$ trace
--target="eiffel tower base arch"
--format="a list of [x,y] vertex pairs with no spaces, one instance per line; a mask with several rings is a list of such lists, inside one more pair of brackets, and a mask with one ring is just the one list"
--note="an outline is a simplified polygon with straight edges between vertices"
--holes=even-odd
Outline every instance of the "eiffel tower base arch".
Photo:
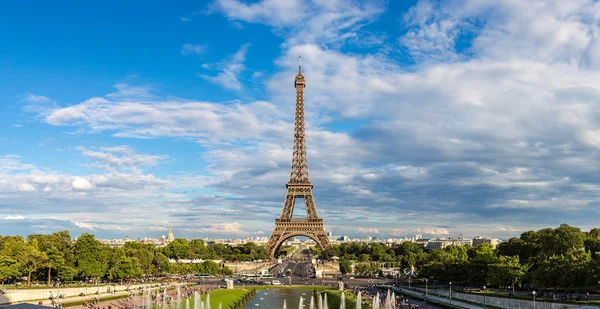
[[297,236],[304,236],[309,238],[316,242],[317,245],[323,250],[331,247],[330,243],[323,226],[323,219],[318,219],[293,218],[289,219],[276,219],[276,226],[266,246],[267,254],[274,260],[277,250],[286,239]]

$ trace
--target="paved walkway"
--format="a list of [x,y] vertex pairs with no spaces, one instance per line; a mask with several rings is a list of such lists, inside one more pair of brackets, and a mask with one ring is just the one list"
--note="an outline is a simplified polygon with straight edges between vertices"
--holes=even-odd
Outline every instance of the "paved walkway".
[[[138,306],[142,305],[145,301],[141,295],[133,297],[133,300],[123,299],[110,300],[102,301],[103,298],[111,298],[117,296],[126,296],[131,294],[127,291],[121,291],[113,294],[104,293],[100,294],[100,301],[95,307],[107,309],[109,304],[114,308],[120,309],[123,308],[133,308],[135,303]],[[88,302],[96,300],[96,294],[89,294],[84,296],[69,297],[65,299],[58,299],[57,301],[61,303],[83,302],[86,301]],[[196,285],[189,289],[187,291],[192,292],[196,290],[203,292],[208,291],[213,286],[209,285]],[[169,297],[176,298],[176,290],[170,290],[168,293]],[[50,306],[52,301],[48,299],[42,301],[43,305]],[[38,301],[27,301],[23,303],[37,304],[40,302]],[[82,305],[78,305],[70,308],[87,308]],[[181,289],[182,294],[186,292],[186,290]],[[142,292],[136,289],[135,292]],[[158,302],[162,305],[162,300]]]
[[[478,305],[472,304],[457,300],[454,299],[451,301],[447,298],[431,295],[425,297],[428,300],[434,301],[440,303],[448,305],[452,304],[454,306],[467,309],[482,309],[485,307]],[[406,289],[400,289],[401,293],[408,294],[415,297],[424,298],[424,292],[422,293]]]

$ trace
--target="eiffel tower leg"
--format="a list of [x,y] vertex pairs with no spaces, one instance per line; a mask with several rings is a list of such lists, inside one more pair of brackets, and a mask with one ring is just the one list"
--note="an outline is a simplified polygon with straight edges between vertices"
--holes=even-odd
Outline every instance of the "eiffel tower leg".
[[312,194],[312,190],[310,190],[304,197],[305,206],[306,208],[307,218],[311,219],[315,219],[319,217],[318,216],[315,203]]
[[280,218],[283,219],[288,219],[292,218],[295,204],[294,188],[288,188],[287,191],[282,211]]

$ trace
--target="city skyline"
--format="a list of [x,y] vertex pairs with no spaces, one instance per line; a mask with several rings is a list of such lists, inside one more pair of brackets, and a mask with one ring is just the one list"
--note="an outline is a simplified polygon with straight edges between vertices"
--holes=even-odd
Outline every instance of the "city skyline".
[[184,238],[223,238],[268,237],[281,210],[290,171],[293,135],[294,83],[298,55],[303,57],[308,158],[319,217],[324,219],[326,230],[351,237],[405,237],[420,233],[436,238],[460,234],[507,239],[526,231],[568,224],[590,231],[598,223],[600,125],[597,104],[600,98],[598,43],[600,4],[592,1],[504,2],[464,1],[260,1],[216,0],[167,6],[158,2],[50,4],[40,1],[31,6],[19,3],[3,4],[8,16],[0,21],[6,33],[0,56],[0,101],[0,235],[27,234],[70,230],[73,236],[91,232],[99,238],[136,237],[173,232]]

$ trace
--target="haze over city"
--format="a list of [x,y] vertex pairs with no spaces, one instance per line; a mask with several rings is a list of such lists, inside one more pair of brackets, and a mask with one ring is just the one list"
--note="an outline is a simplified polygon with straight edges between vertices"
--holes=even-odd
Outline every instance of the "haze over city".
[[98,238],[159,237],[172,229],[179,238],[227,238],[268,237],[281,210],[290,173],[294,119],[294,77],[298,71],[298,56],[302,56],[302,71],[306,79],[305,97],[307,154],[316,205],[327,231],[355,238],[469,235],[507,239],[525,231],[568,223],[587,231],[598,223],[600,122],[598,109],[600,55],[598,51],[600,4],[594,1],[331,1],[269,0],[257,1],[218,0],[180,3],[176,5],[149,1],[45,3],[30,6],[21,2],[2,3],[0,11],[11,12],[0,19],[3,40],[0,57],[0,234],[19,235],[69,230],[73,236],[90,232]]

